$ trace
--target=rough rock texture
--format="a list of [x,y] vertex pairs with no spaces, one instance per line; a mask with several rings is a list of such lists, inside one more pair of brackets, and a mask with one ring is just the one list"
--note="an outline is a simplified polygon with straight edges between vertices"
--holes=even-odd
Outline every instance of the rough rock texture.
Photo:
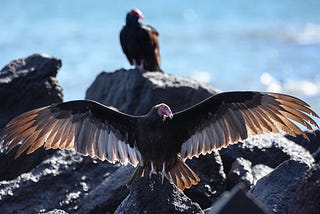
[[205,210],[205,213],[210,214],[227,214],[236,213],[243,214],[241,213],[256,214],[263,214],[267,213],[266,210],[263,205],[259,202],[250,197],[251,196],[246,193],[246,188],[243,183],[241,183],[233,187],[231,191],[223,193],[213,205],[213,206]]
[[54,57],[50,57],[42,54],[35,54],[25,58],[14,60],[0,70],[0,95],[1,99],[0,110],[0,127],[2,127],[11,119],[19,114],[32,109],[56,103],[64,101],[63,100],[62,88],[58,84],[56,77],[57,73],[61,66],[61,60]]
[[257,181],[262,178],[268,174],[273,171],[273,168],[271,168],[265,165],[261,164],[258,164],[252,167],[253,182],[253,185],[256,185]]
[[242,182],[248,190],[251,186],[252,187],[254,181],[252,171],[252,163],[249,161],[241,157],[242,158],[237,158],[233,163],[231,168],[227,176],[227,180],[229,185],[233,186],[240,182]]
[[274,170],[266,176],[260,179],[256,184],[250,191],[253,197],[266,205],[267,209],[271,212],[280,213],[288,213],[288,209],[294,198],[295,192],[299,183],[299,181],[305,172],[311,168],[312,160],[309,164],[298,159],[294,160],[293,159],[285,161],[281,164]]
[[242,157],[250,161],[254,165],[259,164],[263,164],[268,166],[274,168],[286,160],[291,159],[301,160],[302,162],[309,163],[314,160],[310,153],[305,149],[301,146],[300,146],[280,135],[274,135],[270,134],[270,135],[257,136],[237,144],[231,145],[224,149],[220,149],[220,154],[222,158],[226,175],[230,171],[232,164],[237,158]]
[[151,179],[146,176],[135,181],[133,183],[128,196],[120,205],[116,211],[115,214],[126,213],[130,213],[134,214],[139,213],[202,213],[200,206],[196,203],[192,202],[189,198],[184,195],[184,193],[175,186],[170,184],[167,180],[161,181],[161,175],[160,174],[156,175],[153,175]]
[[92,84],[88,89],[86,93],[86,99],[90,99],[98,101],[107,105],[116,107],[118,110],[135,115],[141,115],[147,113],[153,105],[163,102],[168,104],[173,112],[178,111],[197,103],[215,93],[213,89],[208,86],[201,84],[196,81],[159,72],[151,72],[141,73],[138,69],[126,70],[122,69],[111,73],[104,72],[100,73]]
[[304,213],[312,214],[316,214],[320,212],[320,164],[317,164],[303,176],[300,183],[299,184],[295,193],[295,197],[293,201],[291,202],[288,213],[293,214],[306,214]]
[[118,168],[115,164],[101,163],[101,161],[95,161],[88,157],[84,157],[74,152],[57,151],[50,156],[34,168],[29,172],[22,174],[15,179],[6,181],[0,181],[0,209],[1,213],[34,213],[43,212],[55,209],[61,209],[72,213],[77,211],[79,207],[79,199],[86,195],[106,178],[109,177],[112,172]]
[[203,156],[202,154],[199,158],[194,158],[191,160],[187,160],[187,165],[191,167],[196,173],[200,177],[200,181],[197,185],[193,186],[189,189],[184,190],[184,193],[189,197],[195,202],[196,202],[204,209],[210,206],[212,202],[216,200],[218,196],[226,190],[226,176],[223,169],[223,164],[220,156],[218,150],[210,155]]
[[[58,83],[56,77],[57,73],[61,66],[61,60],[54,57],[50,57],[42,54],[35,54],[25,58],[15,60],[6,65],[0,72],[0,134],[2,129],[8,121],[19,114],[32,109],[63,101],[63,95],[61,86]],[[12,179],[24,172],[28,171],[41,162],[50,151],[46,152],[43,149],[38,151],[27,157],[25,155],[17,160],[13,161],[14,152],[10,152],[7,156],[3,154],[3,148],[0,151],[0,180],[7,179]]]
[[114,212],[120,203],[128,196],[129,190],[126,186],[127,182],[134,171],[134,168],[131,166],[123,166],[113,172],[110,176],[105,179],[93,189],[88,194],[84,196],[80,203],[80,206],[77,212],[82,213],[99,213]]
[[295,137],[289,136],[291,135],[286,135],[287,138],[292,141],[302,146],[308,150],[313,156],[316,160],[318,163],[320,160],[320,130],[316,130],[314,133],[310,132],[306,132],[306,133],[310,140],[310,142],[303,138],[302,135],[299,135]]

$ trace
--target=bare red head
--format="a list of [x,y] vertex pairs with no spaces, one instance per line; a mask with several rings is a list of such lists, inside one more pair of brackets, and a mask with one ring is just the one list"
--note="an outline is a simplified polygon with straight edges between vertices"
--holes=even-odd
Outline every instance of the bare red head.
[[138,18],[139,19],[143,19],[144,18],[142,13],[139,9],[135,8],[133,8],[128,14],[132,16],[134,16]]
[[163,103],[162,103],[158,105],[157,106],[157,112],[161,117],[165,118],[167,117],[171,119],[173,118],[173,114],[169,106]]

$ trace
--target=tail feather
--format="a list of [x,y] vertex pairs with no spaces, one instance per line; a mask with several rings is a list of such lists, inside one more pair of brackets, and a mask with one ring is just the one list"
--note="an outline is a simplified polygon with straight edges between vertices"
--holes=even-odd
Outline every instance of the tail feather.
[[192,185],[196,185],[200,180],[200,179],[192,169],[185,164],[182,160],[183,159],[178,158],[175,165],[170,170],[168,174],[169,174],[170,182],[175,184],[179,189],[184,190],[185,188],[189,189]]
[[[179,189],[184,190],[185,188],[189,189],[192,185],[196,185],[200,180],[200,179],[194,171],[188,166],[187,166],[181,158],[177,158],[175,165],[168,171],[167,171],[165,176],[170,182],[171,183],[175,184]],[[130,187],[134,179],[141,177],[143,177],[150,174],[150,167],[144,166],[137,166],[133,174],[127,183],[127,187]]]

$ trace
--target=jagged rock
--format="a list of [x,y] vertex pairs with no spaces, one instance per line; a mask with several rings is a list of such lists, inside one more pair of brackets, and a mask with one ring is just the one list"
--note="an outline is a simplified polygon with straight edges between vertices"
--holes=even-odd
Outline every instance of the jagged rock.
[[268,174],[273,171],[273,168],[271,168],[265,165],[261,164],[258,164],[252,167],[253,182],[253,185],[256,185],[256,182],[260,179],[262,178]]
[[[8,121],[19,114],[32,109],[63,101],[63,95],[61,86],[58,83],[56,77],[57,73],[61,66],[61,60],[54,57],[50,57],[42,54],[35,54],[28,57],[12,61],[0,71],[0,95],[1,99],[0,108],[0,134],[2,129]],[[24,156],[14,161],[14,151],[5,156],[2,148],[0,151],[0,180],[12,179],[24,172],[28,171],[41,162],[49,152],[44,152],[44,148],[27,157]]]
[[318,162],[320,159],[320,154],[317,153],[320,153],[319,148],[320,150],[320,131],[319,129],[314,132],[308,132],[310,131],[305,132],[309,138],[310,140],[310,142],[301,135],[297,135],[296,137],[293,137],[289,135],[285,135],[288,139],[296,143],[297,144],[302,146],[310,152],[317,160]]
[[294,198],[294,194],[297,188],[299,181],[305,172],[310,169],[313,162],[312,163],[312,157],[309,163],[304,162],[300,159],[293,160],[293,159],[288,160],[279,165],[279,166],[266,176],[257,181],[256,185],[250,190],[253,197],[258,200],[266,206],[269,212],[282,213],[288,213],[288,209]]
[[209,155],[204,156],[202,155],[198,158],[194,158],[190,160],[187,160],[187,165],[191,167],[196,173],[200,178],[200,182],[196,185],[193,186],[189,189],[184,190],[184,193],[195,202],[197,202],[200,206],[200,207],[204,209],[208,207],[216,200],[218,196],[226,190],[225,179],[226,181],[226,176],[223,169],[223,164],[220,156],[218,150]]
[[241,214],[246,213],[253,214],[263,214],[267,213],[265,209],[261,203],[255,200],[249,195],[245,192],[247,187],[244,186],[244,184],[239,184],[232,188],[233,189],[229,192],[224,192],[214,204],[209,208],[205,210],[205,213],[210,214]]
[[142,73],[137,69],[128,70],[122,69],[111,73],[104,72],[100,73],[92,84],[88,89],[86,93],[86,99],[91,99],[105,104],[109,106],[113,106],[120,110],[120,111],[135,115],[141,115],[147,113],[153,105],[163,102],[168,104],[173,112],[181,110],[199,102],[217,92],[210,87],[193,80],[186,78],[179,77],[159,72],[150,72]]
[[68,214],[68,213],[62,210],[55,209],[48,212],[43,213],[45,214]]
[[188,213],[203,213],[203,212],[198,204],[193,202],[181,191],[175,186],[169,183],[168,179],[164,179],[163,183],[162,183],[160,174],[156,175],[153,175],[151,179],[148,178],[148,176],[138,179],[134,181],[130,190],[130,193],[124,201],[123,201],[115,212],[115,214],[126,213]]
[[120,203],[128,196],[129,190],[126,186],[126,182],[127,182],[134,171],[134,168],[131,166],[123,166],[118,169],[114,172],[107,178],[103,180],[103,182],[98,185],[83,198],[80,203],[80,207],[77,213],[95,213],[95,214],[99,213],[114,212]]
[[[116,165],[110,164],[79,155],[73,151],[67,152],[58,150],[29,172],[22,174],[15,179],[8,181],[0,181],[0,211],[6,211],[0,213],[34,213],[43,212],[55,209],[61,209],[71,213],[78,212],[80,199],[96,187],[115,170],[119,167]],[[91,203],[89,200],[87,203]]]
[[294,199],[291,203],[288,213],[293,214],[304,214],[306,213],[311,214],[315,214],[319,213],[320,209],[320,164],[316,164],[313,168],[306,173],[302,178],[300,184],[299,184],[295,193]]
[[249,161],[243,158],[237,158],[233,163],[231,169],[228,174],[227,177],[227,182],[230,187],[231,187],[241,182],[244,184],[247,189],[249,189],[253,184],[253,180],[252,167],[252,163]]
[[64,101],[63,100],[63,95],[61,86],[58,83],[56,77],[57,73],[61,66],[61,60],[54,57],[50,57],[43,54],[35,54],[25,58],[14,60],[0,70],[0,95],[1,99],[0,112],[0,127],[2,127],[11,119],[19,114],[32,109]]
[[263,164],[268,166],[272,168],[276,167],[283,162],[289,159],[301,160],[303,162],[309,164],[314,161],[314,160],[310,153],[304,148],[289,140],[281,135],[277,135],[269,134],[270,135],[257,136],[247,140],[243,142],[239,142],[238,144],[230,145],[226,148],[220,150],[220,154],[222,158],[224,166],[225,172],[227,173],[230,171],[232,164],[237,158],[242,157],[250,161],[252,165]]

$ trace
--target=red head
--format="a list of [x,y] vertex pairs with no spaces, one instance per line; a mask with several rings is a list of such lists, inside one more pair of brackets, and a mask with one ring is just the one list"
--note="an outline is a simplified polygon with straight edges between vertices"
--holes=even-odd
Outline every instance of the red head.
[[157,106],[157,112],[160,116],[164,118],[164,119],[168,117],[171,119],[173,118],[173,114],[169,106],[163,103],[162,103],[158,105]]
[[144,18],[142,13],[139,9],[135,8],[133,8],[128,14],[132,16],[134,16],[138,18],[139,19],[143,19]]

